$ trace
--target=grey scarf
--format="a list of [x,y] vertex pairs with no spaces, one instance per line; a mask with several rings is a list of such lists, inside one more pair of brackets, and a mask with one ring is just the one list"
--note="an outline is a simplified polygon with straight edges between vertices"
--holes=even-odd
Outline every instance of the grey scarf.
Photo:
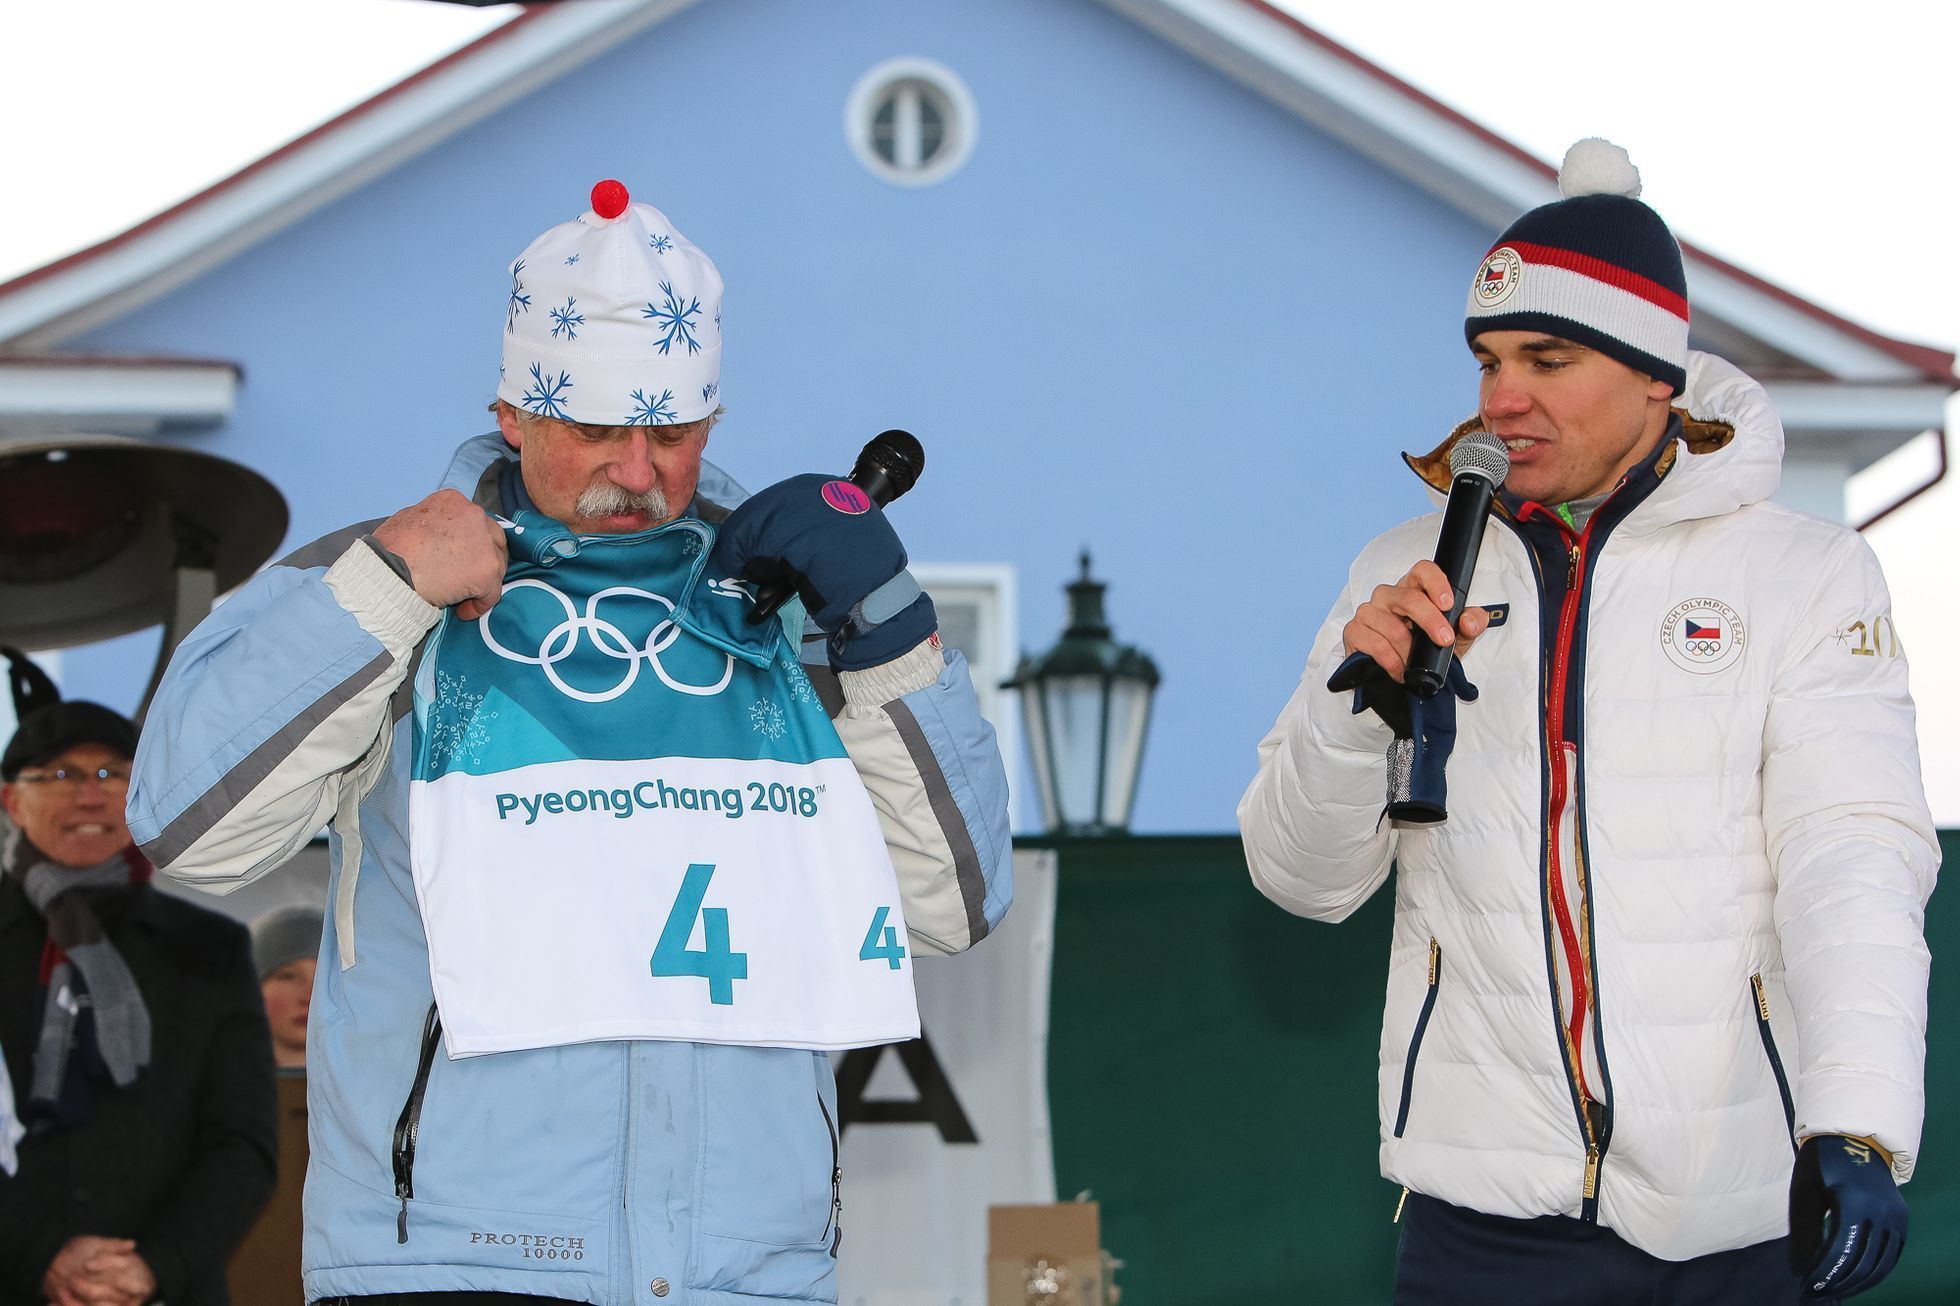
[[45,920],[49,938],[62,956],[51,974],[34,1061],[29,1109],[53,1111],[60,1098],[83,1002],[74,982],[77,972],[93,1010],[95,1047],[115,1084],[127,1087],[150,1062],[152,1028],[150,1015],[130,970],[103,930],[84,889],[127,888],[131,882],[131,865],[120,855],[90,868],[74,869],[48,862],[19,830],[13,830],[0,860]]

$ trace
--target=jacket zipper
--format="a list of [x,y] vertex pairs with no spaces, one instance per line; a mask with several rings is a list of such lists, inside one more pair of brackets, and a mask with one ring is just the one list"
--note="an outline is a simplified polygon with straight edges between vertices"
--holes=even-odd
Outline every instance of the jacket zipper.
[[[1589,1147],[1586,1176],[1582,1186],[1582,1219],[1591,1221],[1597,1218],[1598,1176],[1612,1134],[1612,1115],[1609,1081],[1602,1086],[1604,1096],[1589,1099],[1583,1112]],[[1584,850],[1585,846],[1582,829],[1574,845],[1576,881],[1588,907],[1580,921],[1587,982],[1596,1000],[1598,984],[1590,930],[1590,886]],[[1593,1012],[1592,1029],[1597,1057],[1602,1076],[1606,1076],[1603,1034],[1595,999]],[[1574,1064],[1584,1070],[1580,1049],[1575,1045],[1573,1052]],[[1583,804],[1575,802],[1575,819]],[[1597,1118],[1592,1109],[1595,1104],[1598,1108]]]
[[1586,536],[1575,539],[1566,531],[1569,552],[1567,588],[1561,604],[1546,711],[1546,749],[1553,769],[1550,818],[1547,824],[1548,864],[1552,871],[1554,913],[1572,987],[1572,1005],[1566,1020],[1567,1040],[1582,1093],[1591,1098],[1578,1048],[1589,998],[1589,991],[1583,942],[1563,890],[1561,867],[1561,826],[1570,792],[1563,718],[1568,684],[1570,643],[1576,624],[1584,569]]
[[[1603,1101],[1594,1097],[1586,1083],[1580,1040],[1591,990],[1596,988],[1596,973],[1591,964],[1590,899],[1583,854],[1582,830],[1575,829],[1575,879],[1586,906],[1577,925],[1565,899],[1561,863],[1561,827],[1569,791],[1564,724],[1570,650],[1581,602],[1591,528],[1605,504],[1588,519],[1585,531],[1575,533],[1552,513],[1538,508],[1556,527],[1566,543],[1568,569],[1554,641],[1545,708],[1544,735],[1547,765],[1551,770],[1545,865],[1545,892],[1549,913],[1555,922],[1573,992],[1572,1015],[1556,1009],[1571,1088],[1586,1150],[1582,1181],[1581,1220],[1596,1223],[1599,1179],[1606,1148],[1608,1110]],[[1561,1003],[1553,965],[1552,994],[1555,1010]],[[1600,1119],[1595,1121],[1592,1103],[1600,1105]],[[1580,816],[1574,802],[1575,825]]]
[[838,1256],[842,1238],[841,1219],[842,1213],[840,1139],[832,1116],[819,1092],[818,1103],[830,1140],[832,1159],[830,1176],[831,1188],[831,1203],[828,1217],[820,1238],[831,1237],[829,1254],[833,1259]]
[[392,1163],[396,1195],[400,1202],[397,1226],[398,1243],[405,1244],[408,1240],[408,1202],[413,1196],[413,1167],[424,1097],[441,1031],[440,1019],[436,1004],[432,1002],[425,1017],[416,1074],[396,1125],[393,1137]]
[[1775,1043],[1770,1022],[1770,1010],[1761,973],[1755,973],[1750,978],[1756,1010],[1758,1029],[1779,1093],[1793,1150],[1796,1146],[1794,1134],[1794,1106],[1785,1070]]
[[1420,1046],[1437,998],[1440,972],[1440,947],[1433,935],[1429,942],[1429,956],[1426,994],[1408,1049],[1399,1108],[1393,1134],[1400,1139],[1403,1135],[1411,1104],[1414,1071]]
[[[618,1043],[624,1066],[619,1135],[621,1140],[618,1206],[614,1224],[616,1244],[621,1250],[628,1284],[638,1280],[637,1247],[633,1238],[630,1208],[633,1179],[637,1168],[633,1124],[637,1114],[636,1077],[636,1047],[631,1041]],[[696,1068],[702,1051],[696,1048]]]

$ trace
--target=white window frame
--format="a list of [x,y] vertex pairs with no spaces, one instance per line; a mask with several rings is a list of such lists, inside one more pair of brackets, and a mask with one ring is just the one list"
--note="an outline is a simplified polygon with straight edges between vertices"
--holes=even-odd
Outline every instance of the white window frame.
[[[855,155],[867,170],[886,183],[908,187],[923,187],[941,183],[960,169],[971,155],[979,134],[979,117],[973,96],[958,75],[938,61],[918,56],[902,56],[882,61],[860,77],[847,98],[844,113],[845,137]],[[925,166],[901,167],[885,160],[873,145],[874,120],[880,100],[895,82],[923,82],[935,88],[946,101],[945,141],[938,155]]]
[[1023,830],[1023,799],[1019,779],[1023,773],[1021,718],[1017,696],[999,685],[1013,675],[1019,660],[1016,567],[1002,563],[911,563],[910,572],[936,603],[957,601],[971,604],[978,612],[976,648],[965,650],[982,714],[994,725],[1009,782],[1011,829]]

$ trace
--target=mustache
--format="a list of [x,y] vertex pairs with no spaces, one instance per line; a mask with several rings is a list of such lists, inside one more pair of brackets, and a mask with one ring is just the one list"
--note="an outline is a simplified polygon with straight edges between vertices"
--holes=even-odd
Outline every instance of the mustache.
[[667,498],[657,485],[644,492],[631,492],[605,479],[581,492],[575,504],[575,510],[581,517],[596,518],[634,513],[644,515],[654,522],[663,522],[671,515]]

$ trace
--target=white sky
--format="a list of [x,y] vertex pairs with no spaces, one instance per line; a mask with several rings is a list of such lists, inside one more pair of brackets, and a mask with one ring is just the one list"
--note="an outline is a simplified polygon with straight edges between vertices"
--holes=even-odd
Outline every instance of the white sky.
[[[1817,0],[1645,0],[1637,6],[1472,5],[1446,0],[1276,0],[1325,32],[1527,150],[1554,162],[1577,137],[1601,134],[1626,146],[1643,172],[1647,198],[1685,239],[1878,331],[1948,348],[1960,342],[1960,257],[1953,216],[1960,208],[1952,59],[1960,44],[1960,6],[1873,0],[1853,8]],[[0,281],[111,235],[193,192],[506,19],[516,6],[482,9],[414,0],[66,0],[8,8],[9,70],[0,81],[0,120],[12,124],[0,194]],[[1960,819],[1960,613],[1933,561],[1960,542],[1960,468],[1945,485],[1870,533],[1890,576],[1921,714],[1935,816],[1946,826]],[[1854,500],[1882,501],[1927,465],[1909,454],[1854,488]],[[1960,404],[1947,423],[1960,440]]]

